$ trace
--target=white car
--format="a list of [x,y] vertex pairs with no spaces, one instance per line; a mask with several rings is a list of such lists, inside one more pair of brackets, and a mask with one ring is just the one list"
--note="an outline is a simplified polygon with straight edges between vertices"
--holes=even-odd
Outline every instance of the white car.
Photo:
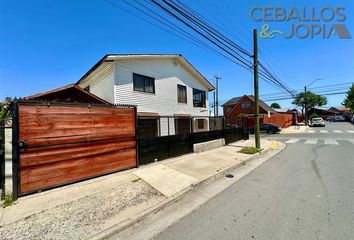
[[325,127],[325,121],[321,118],[313,118],[311,121],[311,127],[317,127],[315,126]]

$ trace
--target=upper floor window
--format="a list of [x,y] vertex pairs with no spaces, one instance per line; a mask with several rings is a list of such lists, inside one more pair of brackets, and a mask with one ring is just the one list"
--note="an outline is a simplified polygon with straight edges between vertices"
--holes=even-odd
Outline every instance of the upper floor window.
[[252,107],[252,103],[250,102],[244,102],[246,103],[241,103],[240,108],[243,109],[251,109]]
[[155,93],[155,79],[151,77],[146,76],[134,73],[133,74],[133,87],[134,91],[138,91],[151,93]]
[[206,107],[206,92],[201,90],[195,89],[193,89],[193,106],[196,107]]
[[177,88],[177,93],[178,99],[178,103],[187,103],[187,91],[186,86],[180,85],[178,83]]
[[230,113],[232,111],[232,107],[227,107],[226,110],[227,108],[227,113]]

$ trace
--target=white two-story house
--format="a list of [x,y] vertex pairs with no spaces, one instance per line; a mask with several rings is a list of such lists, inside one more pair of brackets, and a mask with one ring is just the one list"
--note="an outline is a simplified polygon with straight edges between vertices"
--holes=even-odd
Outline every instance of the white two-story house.
[[81,87],[113,104],[127,104],[136,105],[139,118],[139,129],[146,129],[144,135],[155,136],[163,136],[190,132],[207,131],[209,128],[209,121],[208,92],[214,89],[213,85],[181,55],[175,54],[164,55],[142,54],[110,54],[105,56],[88,71],[77,83]]

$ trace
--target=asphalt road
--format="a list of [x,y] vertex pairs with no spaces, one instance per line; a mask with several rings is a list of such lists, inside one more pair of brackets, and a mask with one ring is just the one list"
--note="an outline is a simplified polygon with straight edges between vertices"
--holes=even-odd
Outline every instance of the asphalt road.
[[186,217],[159,234],[155,239],[172,240],[237,239],[324,239],[333,240],[354,239],[354,127],[348,123],[330,123],[324,128],[316,128],[309,133],[292,135],[272,135],[267,137],[275,138],[287,143],[287,148],[282,152],[266,162],[248,175]]

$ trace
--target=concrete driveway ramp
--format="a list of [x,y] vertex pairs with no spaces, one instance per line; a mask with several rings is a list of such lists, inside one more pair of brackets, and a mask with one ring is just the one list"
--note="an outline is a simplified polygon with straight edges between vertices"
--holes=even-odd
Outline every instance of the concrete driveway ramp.
[[154,188],[160,192],[167,197],[170,197],[179,192],[185,189],[197,181],[197,179],[172,169],[162,164],[158,165],[149,167],[135,171],[134,174],[149,184]]

